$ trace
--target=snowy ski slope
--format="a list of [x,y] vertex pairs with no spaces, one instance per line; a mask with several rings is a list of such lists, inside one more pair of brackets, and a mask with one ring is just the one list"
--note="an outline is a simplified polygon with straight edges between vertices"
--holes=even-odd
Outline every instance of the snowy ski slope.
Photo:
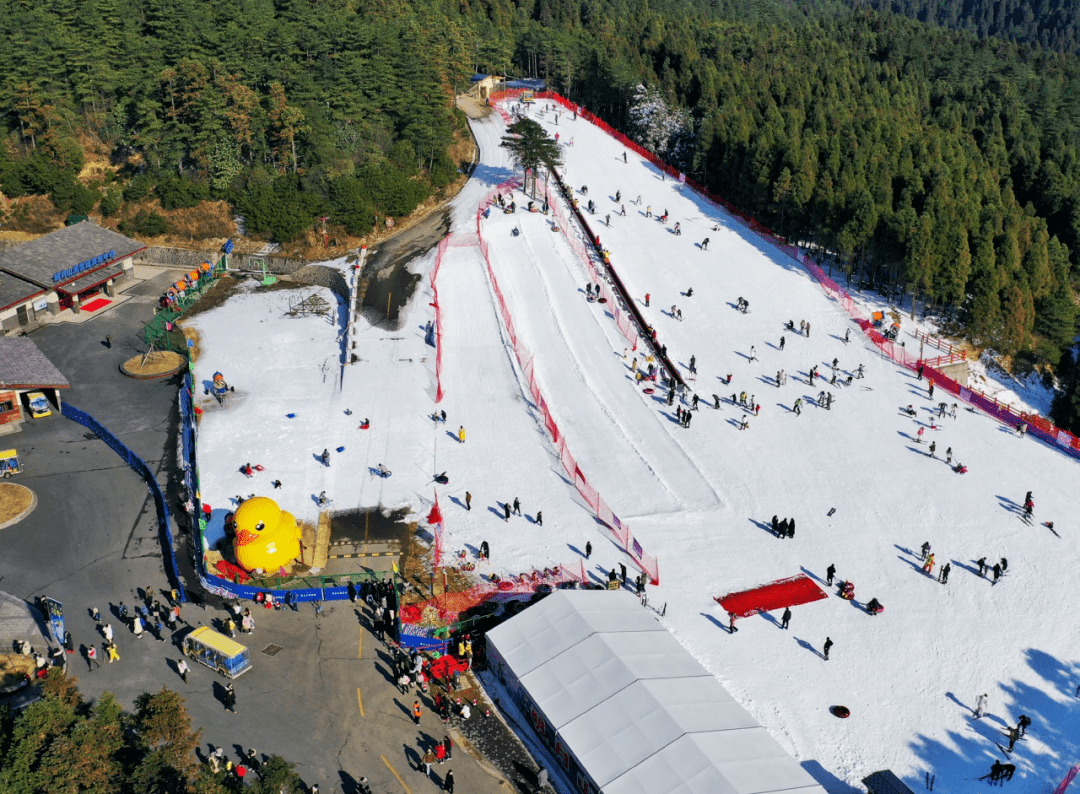
[[[665,625],[830,792],[853,792],[871,771],[890,767],[917,791],[929,770],[940,793],[974,791],[1007,742],[1002,732],[1025,712],[1034,724],[1012,755],[1014,792],[1051,791],[1080,757],[1080,659],[1073,527],[1077,462],[964,409],[932,431],[925,385],[879,356],[802,268],[630,153],[591,125],[548,111],[538,119],[564,143],[568,181],[597,202],[600,238],[636,300],[651,292],[651,307],[640,306],[677,363],[696,356],[701,407],[685,430],[658,394],[648,395],[634,382],[624,342],[602,306],[585,302],[585,270],[542,214],[493,214],[481,223],[493,267],[551,409],[580,467],[660,566],[661,586],[649,589],[649,607],[666,607]],[[324,382],[323,362],[336,356],[336,328],[312,319],[283,319],[281,293],[246,294],[193,320],[200,334],[199,382],[222,370],[239,399],[206,414],[200,427],[200,470],[204,499],[224,511],[234,494],[267,493],[309,520],[317,513],[313,497],[325,489],[338,509],[376,504],[430,509],[433,473],[446,470],[451,484],[439,491],[450,551],[491,543],[491,569],[505,573],[558,563],[579,566],[586,541],[595,547],[586,571],[599,579],[617,562],[627,562],[566,479],[505,341],[475,233],[478,201],[514,173],[499,140],[506,127],[497,115],[473,125],[481,151],[480,168],[454,203],[453,233],[439,272],[446,424],[434,424],[434,350],[422,343],[432,297],[425,277],[399,333],[365,326],[357,330],[362,361]],[[735,636],[713,597],[805,572],[822,580],[830,562],[857,586],[854,604],[835,597],[795,608],[790,630],[779,630],[779,614],[743,619]],[[862,363],[867,376],[848,387],[805,383],[811,365],[826,375],[835,356],[844,377]],[[762,410],[743,432],[735,426],[743,412],[728,402],[715,411],[711,396],[753,393]],[[946,586],[921,572],[917,549],[926,540],[953,571]],[[996,585],[976,575],[974,560],[1009,560],[1007,575]],[[766,528],[773,514],[798,520],[795,539],[779,541]],[[1016,513],[1028,489],[1035,491],[1036,523],[1028,527]],[[520,497],[525,515],[504,524],[500,502]],[[949,446],[971,471],[956,475],[941,459]],[[982,692],[989,694],[989,715],[974,722],[970,710]],[[782,330],[787,320],[813,324],[809,338]],[[387,480],[369,477],[367,469],[382,461],[395,473]],[[823,387],[836,396],[831,412],[813,405]],[[872,618],[860,606],[876,595],[887,611]],[[237,469],[248,460],[267,469],[250,481]],[[313,459],[325,447],[338,448],[328,469]],[[412,266],[426,275],[435,261],[434,251]],[[829,662],[817,654],[827,635],[835,642]],[[839,721],[828,710],[841,703],[853,716]],[[783,367],[790,381],[778,390],[772,378]],[[910,403],[919,411],[915,421],[897,411]],[[751,301],[746,315],[734,310],[738,296]],[[804,400],[801,417],[789,412],[797,396]],[[915,443],[918,426],[926,426],[927,444]],[[673,303],[684,312],[682,322],[667,315]],[[929,439],[937,440],[937,461],[927,456]],[[463,446],[454,437],[460,424],[468,431]],[[474,495],[472,511],[463,509],[466,489]],[[237,323],[260,332],[237,337]],[[368,432],[355,427],[365,415],[373,422]],[[621,189],[626,218],[612,198]],[[1057,535],[1040,524],[1054,519]]]

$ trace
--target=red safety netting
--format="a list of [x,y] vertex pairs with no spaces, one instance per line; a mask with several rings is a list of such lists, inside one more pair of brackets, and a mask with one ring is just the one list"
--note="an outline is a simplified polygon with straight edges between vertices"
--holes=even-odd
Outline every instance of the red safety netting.
[[[1058,447],[1071,456],[1080,458],[1080,438],[1054,425],[1040,415],[1017,412],[980,391],[967,389],[934,368],[961,360],[960,354],[950,351],[947,355],[927,360],[921,360],[874,329],[866,311],[852,299],[846,291],[824,273],[808,254],[721,197],[712,193],[588,111],[554,92],[537,92],[533,95],[539,100],[550,100],[573,112],[579,117],[593,124],[625,146],[669,175],[685,184],[778,250],[802,264],[831,297],[837,300],[866,333],[875,346],[897,363],[911,369],[924,365],[924,376],[932,380],[935,385],[1013,428],[1023,421],[1033,436]],[[492,94],[490,100],[504,119],[510,121],[510,114],[497,102],[519,96],[522,89],[513,89]]]
[[1055,791],[1055,794],[1064,794],[1069,788],[1071,784],[1080,772],[1080,763],[1072,767],[1072,768]]
[[438,300],[438,293],[436,281],[446,249],[449,245],[450,236],[446,236],[440,242],[437,249],[436,259],[430,277],[430,283],[433,296],[432,305],[434,309],[435,319],[436,353],[436,363],[435,368],[437,385],[435,401],[437,404],[442,401],[444,394],[441,381],[442,365],[442,345],[443,323],[442,313]]
[[539,412],[559,455],[563,468],[596,516],[611,532],[617,542],[638,564],[654,585],[659,583],[658,563],[655,557],[646,553],[630,532],[629,527],[618,518],[603,500],[597,490],[590,484],[573,457],[541,391],[535,375],[532,354],[516,337],[512,316],[491,265],[488,246],[483,237],[481,221],[493,198],[498,193],[511,191],[520,184],[520,180],[511,180],[493,188],[477,210],[477,234],[495,301],[508,341],[513,349],[521,371],[523,381]]
[[715,597],[716,601],[728,612],[740,618],[759,613],[807,603],[829,597],[808,575],[801,574],[796,576],[780,580],[752,589]]
[[400,619],[403,624],[424,625],[430,628],[446,626],[462,619],[464,613],[484,602],[492,600],[520,600],[523,596],[532,595],[542,590],[550,591],[574,582],[587,581],[569,568],[557,566],[535,570],[490,581],[481,581],[464,591],[443,593],[430,600],[413,604],[403,604],[400,609]]

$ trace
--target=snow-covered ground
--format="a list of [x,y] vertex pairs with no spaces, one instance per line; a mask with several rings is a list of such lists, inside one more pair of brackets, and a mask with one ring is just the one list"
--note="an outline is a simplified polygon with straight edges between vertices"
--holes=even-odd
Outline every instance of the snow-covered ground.
[[[680,367],[696,356],[701,407],[685,430],[665,403],[635,385],[621,337],[602,306],[584,301],[585,271],[542,214],[493,215],[482,223],[494,269],[551,410],[582,470],[660,565],[661,585],[649,589],[650,607],[666,606],[665,625],[830,792],[851,792],[869,772],[890,767],[917,791],[929,771],[944,794],[974,790],[1008,743],[1002,732],[1024,712],[1034,723],[1013,754],[1015,791],[1051,791],[1080,757],[1080,659],[1073,527],[1077,461],[962,408],[933,431],[925,385],[880,356],[802,268],[639,158],[587,123],[547,112],[539,120],[564,143],[568,179],[598,204],[598,231],[624,281]],[[439,490],[450,551],[491,544],[493,570],[510,573],[560,563],[577,567],[590,541],[589,575],[601,578],[613,564],[627,561],[567,481],[505,342],[475,234],[477,202],[514,171],[499,143],[505,126],[496,116],[475,125],[482,165],[456,201],[453,234],[437,279],[444,318],[443,403],[435,406],[434,350],[423,343],[423,327],[432,315],[426,277],[410,305],[402,332],[358,328],[360,362],[339,370],[341,322],[283,317],[287,293],[253,291],[193,319],[200,333],[199,384],[219,369],[237,390],[224,410],[210,406],[199,428],[202,497],[223,513],[236,494],[270,494],[304,520],[316,517],[316,494],[325,489],[337,509],[380,504],[427,511],[434,496],[432,474],[446,470],[451,484]],[[779,630],[777,614],[747,618],[733,636],[714,597],[804,572],[823,581],[829,563],[856,584],[856,604],[835,597],[795,608],[790,630]],[[826,375],[835,356],[843,376],[863,363],[867,377],[848,386],[805,383],[811,365]],[[917,550],[925,540],[952,571],[947,585],[921,573]],[[739,431],[742,412],[728,402],[715,411],[713,396],[753,393],[762,411]],[[974,560],[1008,558],[1008,573],[998,584],[978,577]],[[798,520],[795,539],[779,541],[766,529],[773,514]],[[1037,504],[1034,527],[1019,520],[1019,505],[1030,488]],[[501,503],[519,496],[525,516],[504,522]],[[942,460],[948,447],[971,470],[957,475]],[[988,716],[973,721],[970,710],[981,693],[989,695]],[[875,596],[886,606],[884,614],[872,618],[860,607]],[[783,331],[786,321],[812,324],[810,337]],[[829,412],[813,403],[822,388],[836,395]],[[266,468],[250,481],[238,469],[246,461]],[[430,272],[435,252],[414,262],[414,272]],[[381,461],[394,472],[387,480],[368,474]],[[835,642],[829,662],[817,653],[828,635]],[[828,712],[837,703],[852,710],[846,721]],[[447,410],[446,425],[430,421],[435,408]],[[738,296],[751,302],[747,315],[733,309]],[[897,411],[910,403],[919,410],[915,421]],[[332,453],[329,469],[316,459],[325,446]],[[781,368],[790,380],[782,389],[772,379]],[[801,416],[789,410],[802,397]],[[1054,519],[1056,534],[1039,522]]]

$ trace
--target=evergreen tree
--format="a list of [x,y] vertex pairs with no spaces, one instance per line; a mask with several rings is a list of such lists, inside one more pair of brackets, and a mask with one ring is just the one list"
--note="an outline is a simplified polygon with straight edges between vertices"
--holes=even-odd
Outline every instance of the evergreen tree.
[[561,152],[557,143],[548,136],[540,124],[530,118],[523,118],[506,128],[509,134],[503,137],[500,145],[508,150],[514,163],[525,171],[526,181],[530,172],[534,175],[534,198],[535,196],[535,178],[541,166],[555,168],[561,165]]

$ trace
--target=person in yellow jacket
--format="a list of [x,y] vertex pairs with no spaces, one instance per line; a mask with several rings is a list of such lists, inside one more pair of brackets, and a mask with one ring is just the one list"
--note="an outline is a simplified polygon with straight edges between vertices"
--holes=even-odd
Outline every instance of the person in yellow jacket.
[[106,648],[108,653],[108,662],[111,663],[120,659],[116,644],[111,641],[106,644]]
[[460,443],[465,443],[466,437],[466,432],[464,426],[459,426],[458,437]]

